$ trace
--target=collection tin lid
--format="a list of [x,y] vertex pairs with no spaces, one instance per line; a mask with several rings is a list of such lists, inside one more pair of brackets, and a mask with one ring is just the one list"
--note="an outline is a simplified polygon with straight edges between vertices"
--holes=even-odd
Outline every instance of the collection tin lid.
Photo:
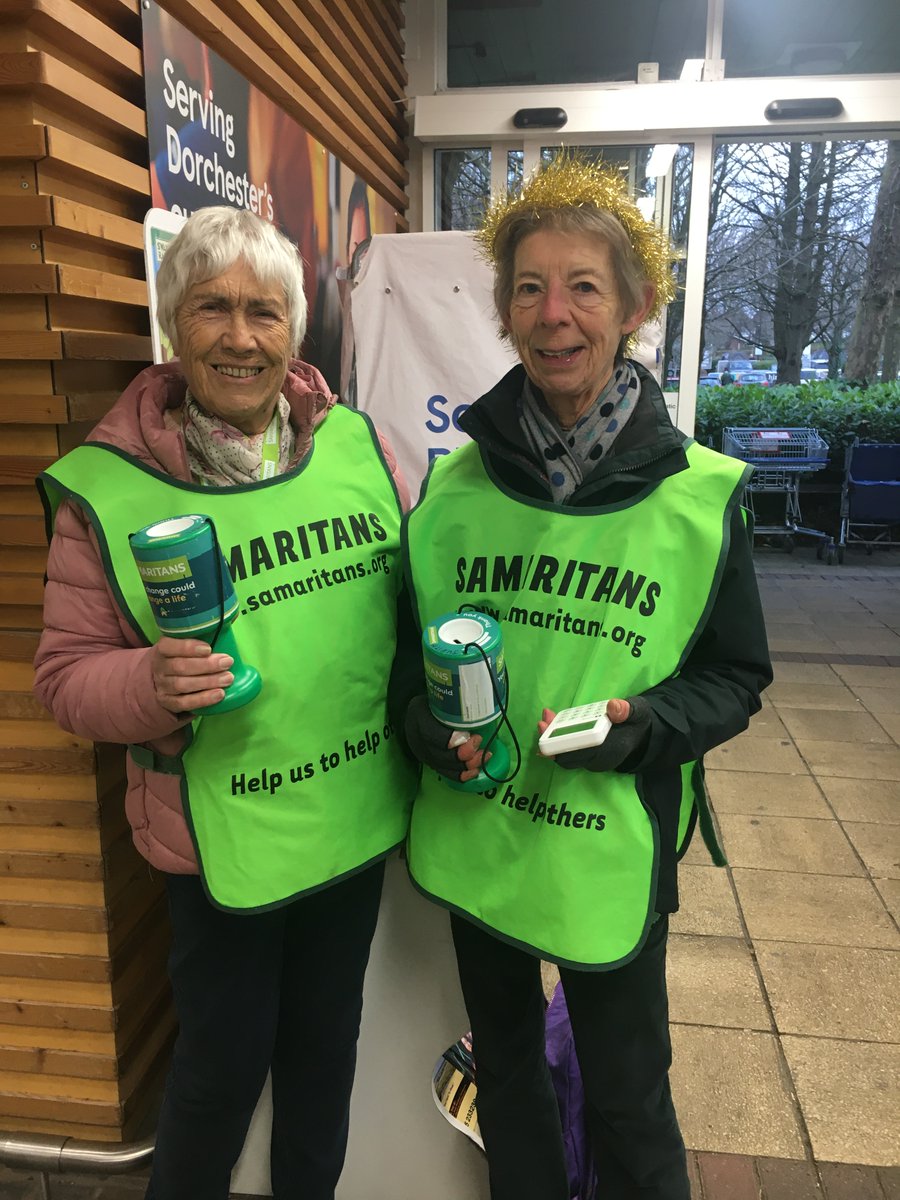
[[494,619],[486,614],[467,610],[462,612],[446,613],[427,624],[423,632],[423,644],[425,652],[432,658],[452,661],[476,656],[480,658],[476,646],[486,653],[496,650],[501,642],[500,627]]
[[128,537],[129,541],[134,549],[169,546],[174,547],[208,533],[210,528],[209,520],[206,516],[198,514],[186,514],[151,523]]

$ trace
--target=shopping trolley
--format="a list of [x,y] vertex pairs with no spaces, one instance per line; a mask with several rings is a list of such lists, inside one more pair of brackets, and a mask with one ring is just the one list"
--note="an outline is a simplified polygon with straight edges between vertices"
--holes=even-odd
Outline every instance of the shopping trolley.
[[[783,537],[787,552],[793,551],[795,535],[805,535],[818,539],[817,556],[831,563],[836,559],[833,537],[824,531],[808,528],[802,524],[799,490],[801,476],[824,468],[827,464],[829,447],[815,428],[791,428],[787,429],[726,427],[723,432],[723,452],[754,466],[755,470],[745,491],[745,503],[753,515],[755,535]],[[753,498],[756,494],[781,492],[785,494],[785,512],[783,525],[757,525]]]
[[900,443],[861,443],[858,438],[847,448],[841,503],[841,524],[837,550],[838,561],[843,563],[845,547],[849,544],[862,545],[870,556],[875,546],[886,547],[900,545]]

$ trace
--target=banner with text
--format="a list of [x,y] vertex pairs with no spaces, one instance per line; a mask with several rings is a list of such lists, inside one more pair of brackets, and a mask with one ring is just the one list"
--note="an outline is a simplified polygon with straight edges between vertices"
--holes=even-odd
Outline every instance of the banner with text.
[[141,5],[152,206],[186,216],[200,207],[221,204],[247,209],[273,222],[299,247],[305,266],[305,286],[311,317],[303,355],[320,368],[334,391],[340,388],[342,305],[337,272],[347,267],[358,244],[376,233],[392,233],[396,226],[394,208],[225,61],[153,2]]

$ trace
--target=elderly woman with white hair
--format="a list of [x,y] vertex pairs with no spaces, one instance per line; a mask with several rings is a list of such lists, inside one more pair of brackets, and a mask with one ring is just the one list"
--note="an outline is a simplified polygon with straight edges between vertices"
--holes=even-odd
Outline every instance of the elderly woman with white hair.
[[[364,975],[381,892],[384,857],[405,838],[412,781],[387,713],[387,691],[396,641],[400,519],[409,499],[390,450],[364,416],[340,406],[315,368],[295,358],[307,319],[302,268],[296,248],[268,223],[244,211],[215,206],[194,213],[168,248],[158,276],[159,317],[179,360],[142,371],[87,440],[48,471],[40,482],[55,525],[49,555],[44,629],[36,659],[36,693],[64,728],[96,741],[128,744],[126,809],[138,851],[165,876],[173,933],[170,972],[180,1027],[161,1115],[148,1196],[155,1200],[224,1200],[259,1094],[271,1068],[274,1109],[271,1170],[274,1195],[282,1200],[331,1200],[344,1159]],[[194,513],[210,515],[233,578],[239,609],[236,641],[264,680],[260,695],[240,708],[203,714],[221,703],[234,676],[232,656],[201,639],[158,635],[130,552],[129,534],[153,522]],[[366,656],[344,653],[332,641],[363,622],[370,637]]]

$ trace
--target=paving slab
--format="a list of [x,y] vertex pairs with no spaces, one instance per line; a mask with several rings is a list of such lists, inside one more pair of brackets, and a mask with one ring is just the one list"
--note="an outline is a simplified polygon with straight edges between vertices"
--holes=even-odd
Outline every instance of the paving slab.
[[885,628],[881,632],[873,631],[868,631],[855,635],[834,634],[832,640],[840,653],[890,655],[900,655],[900,636]]
[[36,1175],[6,1167],[0,1164],[0,1197],[4,1200],[38,1200],[39,1194],[39,1183]]
[[784,626],[811,625],[815,622],[812,614],[796,605],[788,595],[783,588],[768,588],[760,591],[764,606],[766,624],[767,630],[777,626]]
[[[691,1195],[691,1200],[703,1200],[702,1186],[699,1173],[699,1168],[697,1160],[697,1156],[693,1151],[688,1151],[686,1157],[690,1191]],[[712,1200],[711,1196],[708,1200]]]
[[5,1200],[43,1200],[48,1196],[53,1200],[140,1200],[146,1191],[148,1175],[142,1171],[133,1174],[108,1176],[75,1174],[61,1175],[50,1173],[48,1177],[50,1191],[44,1192],[38,1172],[22,1171],[0,1167],[0,1199]]
[[844,821],[842,827],[873,877],[892,879],[900,879],[900,826]]
[[795,639],[808,642],[813,646],[817,639],[822,636],[818,628],[813,622],[808,615],[800,610],[786,611],[782,613],[775,613],[767,609],[766,620],[766,629],[770,648],[775,648],[775,640],[791,640]]
[[770,650],[833,650],[838,648],[835,641],[814,624],[801,624],[797,622],[790,624],[783,624],[777,620],[767,620],[766,627]]
[[[833,686],[841,686],[841,680],[830,665],[817,663],[793,662],[776,661],[773,665],[775,683],[780,684],[798,683],[803,684],[821,684]],[[764,694],[769,699],[772,695],[772,684]]]
[[900,1110],[900,1046],[784,1035],[782,1043],[811,1140],[814,1156],[824,1162],[894,1166],[900,1156],[897,1115]]
[[900,744],[900,712],[891,713],[885,712],[874,714],[879,723],[886,732],[896,744]]
[[823,586],[823,582],[819,580],[802,581],[798,580],[791,581],[784,579],[779,582],[785,595],[795,598],[797,602],[814,614],[814,619],[830,619],[835,620],[845,616],[869,616],[869,610],[862,600],[858,589],[843,587]]
[[552,999],[553,995],[560,980],[559,968],[556,964],[543,961],[541,963],[541,973],[542,985],[545,997],[548,1002]]
[[885,824],[900,824],[900,780],[872,780],[844,779],[823,775],[817,782],[828,803],[840,820]]
[[92,1183],[76,1178],[66,1178],[53,1181],[50,1194],[52,1200],[140,1200],[146,1191],[146,1181],[126,1179],[122,1177],[107,1179],[103,1182],[96,1181]]
[[783,775],[767,773],[711,769],[706,772],[707,788],[716,811],[760,815],[832,818],[833,814],[814,778],[807,775]]
[[718,818],[729,863],[733,867],[749,867],[779,871],[834,875],[859,876],[865,872],[837,821],[780,817],[757,817],[739,814],[721,813]]
[[776,1159],[757,1158],[755,1164],[760,1183],[762,1200],[824,1200],[814,1164],[808,1160],[804,1162]]
[[819,683],[814,681],[782,682],[776,668],[775,682],[767,689],[767,696],[779,711],[783,708],[829,709],[848,711],[859,711],[860,705],[851,689],[838,681],[831,683]]
[[[852,690],[866,709],[875,715],[879,717],[883,714],[895,714],[900,713],[900,679],[895,687],[876,687],[865,685],[851,685]],[[900,674],[895,670],[895,674]]]
[[708,769],[753,771],[766,773],[795,774],[809,774],[793,743],[785,739],[758,737],[749,739],[738,737],[714,749],[704,758]]
[[[829,593],[824,589],[817,587],[807,587],[795,585],[785,582],[782,586],[779,598],[796,605],[798,609],[807,611],[813,620],[820,613],[823,606],[823,595],[827,597],[828,610],[832,613],[862,614],[867,611],[853,595],[843,594],[839,592]],[[764,601],[764,610],[769,611]]]
[[900,1007],[896,1004],[900,990],[900,952],[894,951],[790,943],[757,941],[754,947],[779,1032],[830,1038],[847,1038],[875,1042],[900,1042]]
[[877,1172],[869,1167],[829,1163],[824,1163],[819,1167],[825,1200],[883,1200],[883,1194]]
[[704,1193],[710,1197],[725,1200],[759,1200],[759,1186],[753,1158],[744,1156],[715,1154],[699,1154],[698,1159],[698,1169]]
[[797,741],[804,740],[835,741],[844,742],[851,741],[858,745],[873,743],[891,744],[892,739],[880,722],[860,708],[858,712],[780,707],[778,711],[789,734]]
[[748,728],[738,736],[742,738],[753,737],[765,737],[781,739],[786,739],[788,734],[781,717],[773,705],[764,705],[760,711],[751,718]]
[[860,631],[867,632],[871,630],[881,632],[885,631],[885,622],[873,612],[862,610],[853,612],[823,611],[817,613],[813,619],[814,627],[830,637],[839,636],[852,637]]
[[797,739],[797,748],[812,773],[816,775],[831,775],[847,778],[900,780],[900,747],[893,744],[868,744],[864,746],[845,741],[835,742],[801,740]]
[[867,666],[835,663],[833,670],[849,686],[877,687],[895,688],[898,682],[898,668],[883,666]]
[[804,1148],[789,1086],[784,1076],[775,1035],[768,1033],[672,1024],[673,1051],[672,1088],[686,1145],[695,1150],[789,1158],[804,1158]]
[[696,828],[687,851],[679,862],[679,880],[682,867],[687,866],[710,866],[714,865],[699,829]]
[[814,626],[793,626],[797,633],[789,635],[783,632],[778,634],[768,636],[769,651],[776,652],[799,653],[817,653],[835,655],[843,652],[836,641],[825,637],[820,633],[816,631]]
[[873,882],[894,920],[900,924],[900,879],[875,879]]
[[709,935],[729,937],[742,937],[743,931],[727,870],[711,865],[694,865],[683,861],[678,871],[678,883],[680,903],[679,911],[670,917],[670,929],[672,933]]
[[750,937],[754,939],[900,950],[900,935],[875,885],[867,879],[828,875],[734,868],[732,874],[741,909]]
[[772,1024],[749,946],[740,938],[671,934],[668,943],[667,971],[671,1020],[678,1023],[771,1031]]

